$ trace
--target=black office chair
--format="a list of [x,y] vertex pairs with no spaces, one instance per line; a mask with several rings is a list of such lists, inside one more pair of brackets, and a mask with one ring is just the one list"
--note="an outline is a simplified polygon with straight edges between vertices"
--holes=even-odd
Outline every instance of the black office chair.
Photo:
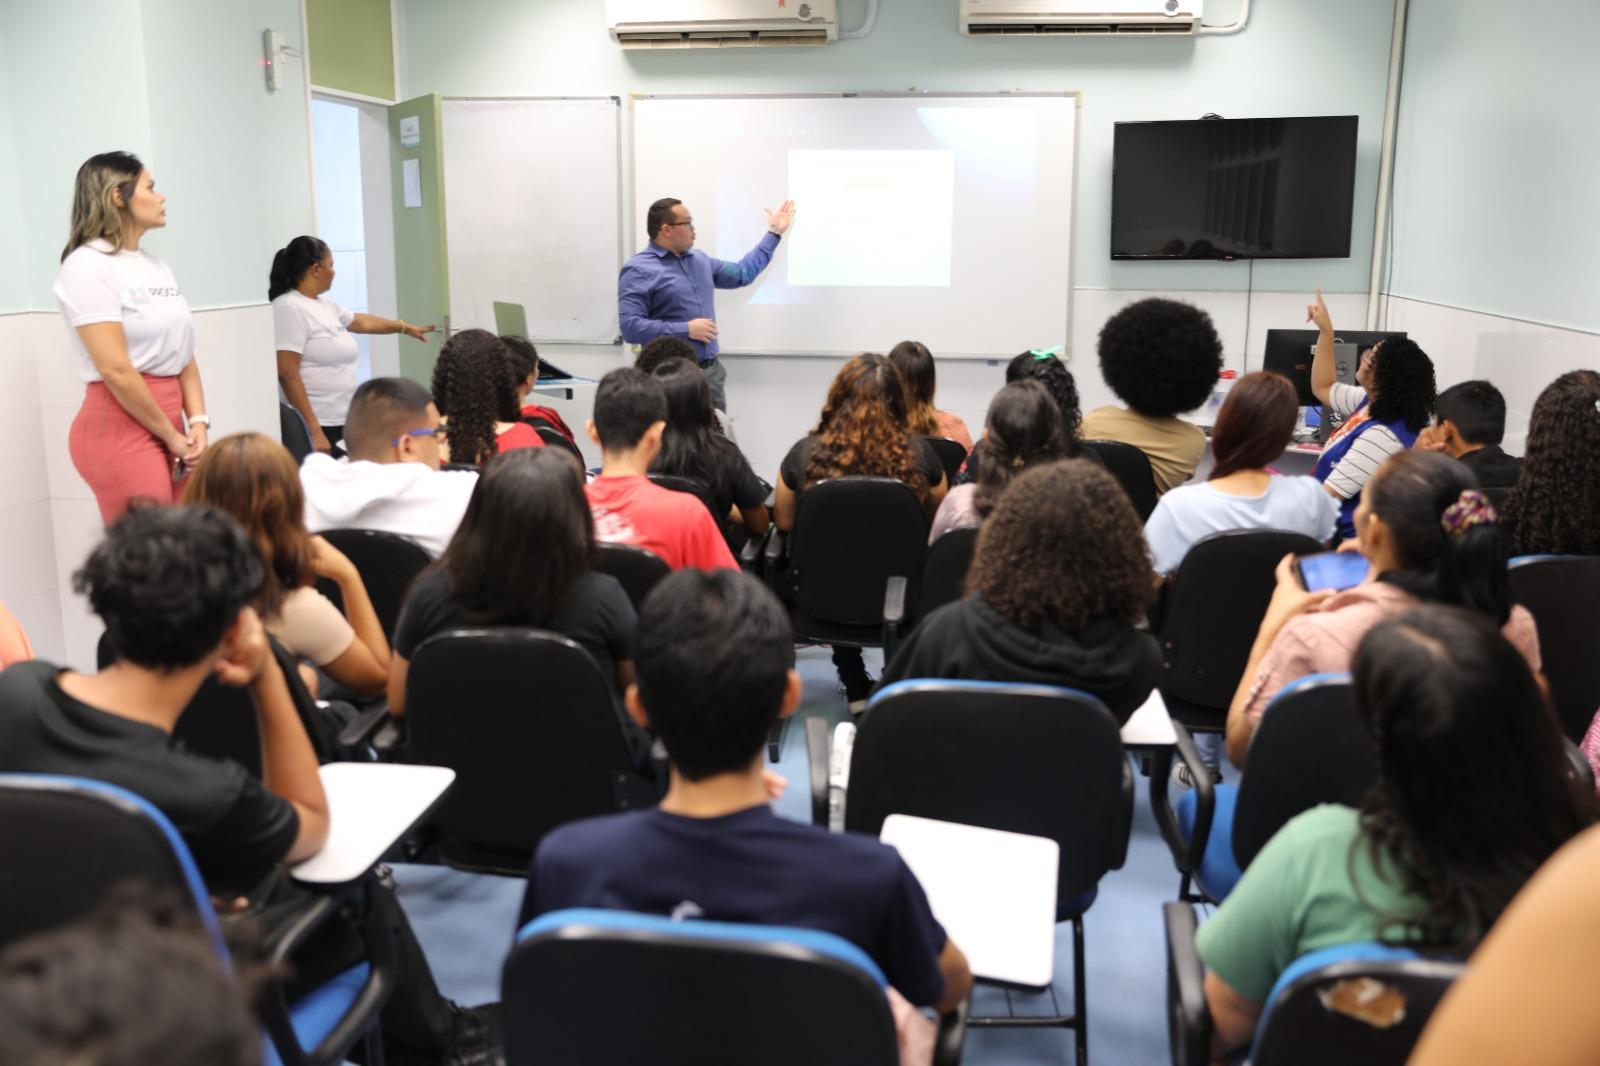
[[478,464],[470,463],[447,462],[441,464],[440,470],[446,472],[460,472],[481,473],[481,468]]
[[[766,1066],[896,1066],[900,1055],[881,970],[859,947],[833,934],[809,929],[666,918],[613,910],[575,909],[550,912],[524,926],[505,964],[502,981],[508,1066],[554,1063],[651,1063],[669,1066],[758,1062]],[[963,1033],[957,1013],[942,1027],[934,1066],[959,1063]],[[795,1005],[802,1004],[814,1024],[792,1025]],[[627,1003],[627,1024],[618,1024],[617,1003]]]
[[1514,598],[1533,614],[1538,631],[1542,668],[1550,686],[1551,700],[1569,740],[1581,741],[1600,705],[1600,593],[1600,556],[1539,555],[1513,558],[1508,569]]
[[621,584],[637,611],[656,584],[672,572],[666,561],[648,550],[634,545],[601,542],[598,546],[597,570],[612,576]]
[[[1192,901],[1216,901],[1225,898],[1267,841],[1292,818],[1324,802],[1359,807],[1377,777],[1370,742],[1356,718],[1348,674],[1312,674],[1287,685],[1271,702],[1255,732],[1239,785],[1220,784],[1212,791],[1214,810],[1201,826],[1197,816],[1207,797],[1188,792],[1179,802],[1177,815],[1185,836],[1183,856],[1177,856],[1181,878],[1179,898]],[[1201,894],[1191,894],[1191,881]]]
[[[1271,989],[1248,1059],[1251,1066],[1403,1066],[1443,996],[1466,968],[1459,960],[1425,958],[1411,949],[1374,942],[1355,942],[1311,952],[1290,964]],[[1173,1066],[1207,1066],[1211,1061],[1212,1022],[1204,998],[1204,969],[1194,945],[1197,922],[1193,906],[1184,902],[1163,905],[1167,937],[1169,1041]],[[1346,1003],[1379,990],[1384,1002],[1371,1008],[1383,1013],[1369,1021],[1329,1003],[1335,992],[1343,993]]]
[[953,485],[957,474],[968,456],[968,449],[955,440],[942,437],[931,436],[924,438],[937,455],[943,467],[947,484]]
[[698,479],[677,475],[651,472],[647,476],[649,481],[664,488],[692,495],[702,503],[720,527],[727,514],[719,514],[710,487]]
[[1082,443],[1096,453],[1104,465],[1120,484],[1135,508],[1141,522],[1146,521],[1155,508],[1158,496],[1149,459],[1139,448],[1126,443],[1104,440],[1087,440]]
[[554,427],[543,421],[532,422],[537,433],[547,446],[553,446],[566,450],[579,460],[581,466],[583,462],[582,452],[575,443]]
[[424,640],[411,659],[406,685],[407,761],[453,768],[458,773],[453,789],[433,817],[440,857],[452,867],[522,877],[539,842],[550,829],[580,818],[657,803],[662,785],[638,772],[639,759],[628,738],[611,681],[603,677],[593,658],[573,641],[553,633],[533,629],[499,628],[454,630]]
[[303,463],[307,456],[314,451],[308,426],[300,412],[291,405],[280,401],[280,439],[283,445],[290,453],[297,465]]
[[1100,879],[1125,861],[1132,816],[1133,780],[1116,721],[1099,701],[1079,691],[1049,686],[966,681],[907,680],[878,691],[860,723],[851,752],[843,821],[844,829],[878,836],[888,815],[898,813],[1049,838],[1060,844],[1056,919],[1073,923],[1074,1011],[1070,1014],[1001,1018],[968,1016],[968,1026],[1055,1026],[1075,1029],[1079,1065],[1087,1062],[1087,1007],[1083,917],[1096,898]]
[[[363,529],[334,529],[321,534],[330,544],[348,557],[360,575],[387,638],[392,641],[396,623],[412,582],[433,560],[427,551],[415,542],[393,533]],[[343,610],[342,596],[334,582],[322,578],[317,584],[318,589]]]
[[1163,665],[1159,688],[1171,716],[1193,731],[1222,732],[1226,715],[1275,586],[1274,570],[1285,554],[1308,554],[1323,550],[1323,546],[1307,535],[1279,530],[1236,530],[1210,534],[1194,544],[1171,577],[1156,632],[1162,648]]
[[927,550],[921,590],[916,614],[918,618],[924,618],[938,607],[964,598],[967,573],[973,560],[979,527],[974,526],[950,530],[933,543]]
[[[87,918],[119,883],[139,881],[192,906],[196,922],[225,961],[228,955],[208,890],[201,881],[184,841],[161,811],[131,792],[94,780],[53,775],[4,774],[0,776],[0,936],[0,949],[31,934],[48,931]],[[360,929],[371,959],[339,974],[291,1005],[281,980],[268,981],[256,1005],[272,1042],[266,1060],[299,1066],[339,1064],[357,1043],[365,1043],[368,1062],[382,1062],[378,1018],[398,979],[393,942],[386,925],[369,903],[370,875],[345,890],[306,896],[276,929],[264,950],[272,970],[281,973],[286,962],[327,921],[360,912]]]

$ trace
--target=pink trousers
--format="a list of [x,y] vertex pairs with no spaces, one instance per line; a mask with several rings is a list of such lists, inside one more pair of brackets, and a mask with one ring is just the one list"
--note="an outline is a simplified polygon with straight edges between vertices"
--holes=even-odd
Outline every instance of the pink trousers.
[[[75,467],[93,492],[105,523],[110,526],[135,500],[148,499],[164,505],[178,501],[183,483],[173,481],[174,461],[166,446],[126,412],[103,382],[88,383],[84,401],[69,430],[69,452]],[[178,377],[142,375],[155,400],[177,430],[182,430],[182,397]]]

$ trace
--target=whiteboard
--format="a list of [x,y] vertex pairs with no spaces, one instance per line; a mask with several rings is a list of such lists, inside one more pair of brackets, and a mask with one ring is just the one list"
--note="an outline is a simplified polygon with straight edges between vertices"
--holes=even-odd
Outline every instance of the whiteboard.
[[611,344],[618,336],[616,294],[619,259],[620,104],[615,97],[594,98],[452,99],[442,100],[445,221],[451,328],[496,328],[492,304],[497,300],[525,305],[531,340]]
[[934,94],[928,93],[792,94],[632,96],[632,250],[643,246],[645,210],[658,197],[682,199],[696,225],[696,247],[722,260],[739,260],[765,233],[764,208],[776,208],[786,197],[796,200],[797,219],[766,270],[752,286],[716,293],[719,340],[724,352],[809,353],[884,351],[903,339],[921,339],[939,356],[992,357],[1068,343],[1069,337],[1078,96],[1071,93]]

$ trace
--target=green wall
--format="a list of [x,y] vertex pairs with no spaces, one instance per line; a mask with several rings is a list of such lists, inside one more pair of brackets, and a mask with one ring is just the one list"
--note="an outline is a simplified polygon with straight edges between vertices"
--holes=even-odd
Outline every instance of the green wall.
[[[443,195],[443,170],[440,146],[440,97],[430,94],[392,106],[389,111],[389,127],[395,240],[394,244],[397,310],[403,320],[418,324],[435,324],[443,330],[449,307]],[[400,368],[403,375],[428,384],[442,334],[428,345],[406,343],[400,346]],[[404,205],[403,162],[409,159],[418,159],[421,183],[421,207],[409,208]],[[420,120],[420,142],[412,148],[400,145],[400,120],[414,116]]]
[[393,61],[391,12],[389,0],[307,0],[305,4],[311,63],[311,81],[315,86],[387,100],[395,100],[397,91]]

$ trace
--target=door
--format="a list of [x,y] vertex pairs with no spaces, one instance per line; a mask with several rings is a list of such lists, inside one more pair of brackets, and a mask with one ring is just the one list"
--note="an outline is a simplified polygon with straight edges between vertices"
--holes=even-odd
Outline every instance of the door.
[[442,330],[427,345],[410,343],[399,347],[400,374],[429,385],[438,348],[449,333],[449,299],[443,182],[443,154],[441,140],[440,96],[429,94],[388,107],[393,204],[396,301],[399,317],[413,324],[434,324]]

